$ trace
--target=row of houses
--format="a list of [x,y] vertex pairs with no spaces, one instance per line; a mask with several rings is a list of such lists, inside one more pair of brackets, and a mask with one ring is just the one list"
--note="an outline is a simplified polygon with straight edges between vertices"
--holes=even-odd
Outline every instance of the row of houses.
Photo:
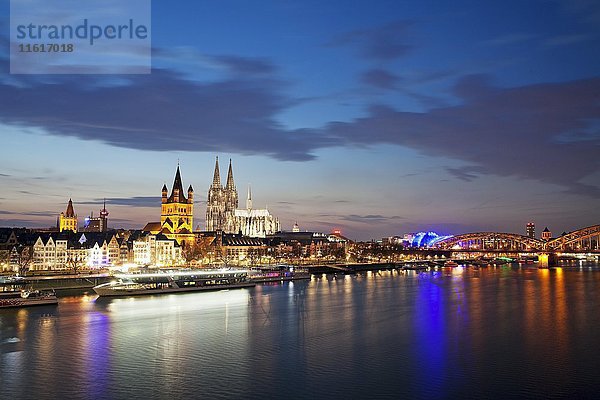
[[113,266],[132,264],[139,266],[149,265],[158,266],[176,266],[188,263],[199,266],[219,264],[253,265],[271,262],[299,262],[311,260],[344,260],[346,239],[336,233],[328,235],[311,232],[281,232],[262,238],[251,237],[219,231],[213,232],[194,232],[192,245],[187,242],[181,244],[161,233],[153,233],[147,230],[117,230],[105,232],[37,232],[24,229],[0,228],[0,270],[16,272],[24,271],[65,271],[101,269]]
[[176,240],[170,239],[161,234],[151,234],[140,231],[128,231],[122,230],[107,232],[95,232],[75,233],[71,231],[41,233],[20,229],[12,229],[0,228],[0,266],[2,270],[16,272],[23,269],[30,271],[55,271],[66,270],[99,269],[133,263],[140,265],[178,265],[183,264],[182,250]]

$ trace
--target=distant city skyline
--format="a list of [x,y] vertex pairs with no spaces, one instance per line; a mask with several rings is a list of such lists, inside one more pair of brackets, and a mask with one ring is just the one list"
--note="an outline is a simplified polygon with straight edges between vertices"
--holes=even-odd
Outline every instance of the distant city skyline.
[[338,228],[351,239],[366,240],[430,229],[444,235],[488,230],[525,234],[526,223],[535,221],[537,236],[546,226],[556,235],[600,222],[600,159],[597,155],[600,138],[600,4],[586,1],[547,1],[484,3],[463,0],[455,3],[378,1],[372,2],[267,1],[249,4],[240,0],[225,3],[181,1],[176,8],[164,2],[152,2],[153,72],[149,75],[12,75],[8,73],[9,1],[0,3],[0,138],[4,151],[0,163],[0,226],[52,227],[71,197],[79,218],[99,212],[106,197],[110,227],[139,228],[160,218],[161,187],[171,184],[179,159],[184,187],[191,184],[195,190],[194,225],[203,228],[207,197],[216,155],[224,163],[231,158],[240,195],[251,182],[255,207],[266,208],[279,218],[282,230],[291,230],[296,220],[301,229],[328,232]]

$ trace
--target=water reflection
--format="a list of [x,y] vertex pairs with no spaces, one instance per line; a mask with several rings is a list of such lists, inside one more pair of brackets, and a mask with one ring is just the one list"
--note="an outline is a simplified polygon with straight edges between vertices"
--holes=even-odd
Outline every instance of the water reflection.
[[324,275],[307,281],[259,286],[251,289],[105,300],[86,296],[61,299],[59,306],[0,311],[0,377],[6,398],[84,398],[179,398],[193,393],[208,398],[290,398],[453,397],[503,398],[536,395],[542,397],[568,395],[583,397],[599,389],[594,370],[598,356],[596,331],[600,330],[599,303],[600,276],[593,272],[574,272],[561,269],[537,270],[506,267],[476,270],[459,268],[447,271],[421,272],[379,271],[354,275]]

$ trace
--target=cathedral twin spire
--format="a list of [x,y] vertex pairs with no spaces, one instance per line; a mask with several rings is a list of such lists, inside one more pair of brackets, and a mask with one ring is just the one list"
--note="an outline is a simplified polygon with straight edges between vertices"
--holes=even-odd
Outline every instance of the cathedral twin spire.
[[238,194],[235,186],[231,158],[229,161],[229,165],[226,184],[224,188],[221,183],[219,163],[218,156],[216,159],[212,185],[210,186],[208,196],[206,218],[207,230],[212,231],[220,230],[227,231],[233,229],[235,211],[238,206]]
[[[235,190],[235,186],[232,167],[232,162],[230,158],[229,163],[228,172],[226,184],[225,189]],[[213,187],[221,187],[221,183],[219,163],[218,157],[217,155],[215,166],[213,178],[213,184],[212,182]]]
[[232,163],[230,158],[226,184],[223,188],[221,183],[218,156],[216,159],[213,180],[208,192],[206,214],[206,231],[221,231],[227,233],[241,234],[254,237],[264,237],[269,234],[272,234],[280,230],[279,220],[269,213],[267,209],[259,210],[253,210],[251,187],[248,185],[248,194],[246,204],[246,209],[238,209],[238,193],[234,181]]

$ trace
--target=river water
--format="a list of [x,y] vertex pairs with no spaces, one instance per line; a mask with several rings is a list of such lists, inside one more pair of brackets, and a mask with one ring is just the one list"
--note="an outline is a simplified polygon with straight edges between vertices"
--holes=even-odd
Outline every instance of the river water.
[[585,268],[541,270],[505,267],[475,270],[459,268],[446,272],[410,272],[384,271],[342,276],[315,276],[310,280],[233,290],[104,300],[93,296],[63,297],[59,305],[0,311],[0,399],[73,399],[284,398],[288,399],[453,398],[598,398],[600,389],[600,271]]

